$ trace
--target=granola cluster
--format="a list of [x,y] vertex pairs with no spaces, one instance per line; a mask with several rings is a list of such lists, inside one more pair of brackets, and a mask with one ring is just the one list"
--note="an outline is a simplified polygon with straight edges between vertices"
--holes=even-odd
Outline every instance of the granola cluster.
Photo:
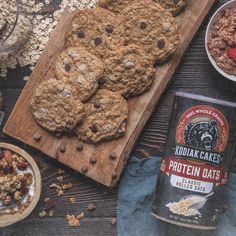
[[33,177],[31,173],[27,171],[29,164],[24,158],[17,154],[7,150],[0,149],[0,206],[9,206],[18,202],[28,193],[29,187],[32,183]]

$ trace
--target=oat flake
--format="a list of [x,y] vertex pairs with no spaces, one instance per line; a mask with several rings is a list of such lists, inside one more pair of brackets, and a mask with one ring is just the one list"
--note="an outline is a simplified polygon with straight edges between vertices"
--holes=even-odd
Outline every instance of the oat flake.
[[[37,62],[41,55],[44,48],[48,41],[53,30],[57,24],[60,17],[65,8],[68,7],[70,12],[73,12],[79,9],[82,9],[94,7],[99,0],[62,0],[59,6],[59,10],[56,10],[54,13],[50,14],[41,15],[41,10],[49,5],[53,1],[45,0],[39,3],[35,0],[31,0],[27,3],[32,5],[32,14],[34,14],[33,25],[33,31],[32,35],[22,51],[17,54],[5,56],[0,57],[0,77],[7,77],[8,68],[15,69],[18,64],[22,67],[26,66],[30,66],[30,70],[33,70]],[[23,79],[28,81],[28,77]]]

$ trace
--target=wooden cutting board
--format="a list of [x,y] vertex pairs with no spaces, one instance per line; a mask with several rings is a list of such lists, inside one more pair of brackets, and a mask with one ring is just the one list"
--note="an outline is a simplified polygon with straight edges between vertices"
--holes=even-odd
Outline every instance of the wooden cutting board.
[[[83,144],[85,148],[81,151],[77,151],[76,147],[79,141],[76,137],[70,137],[56,138],[36,124],[30,112],[30,102],[31,96],[35,89],[42,80],[49,79],[53,74],[52,69],[53,61],[63,47],[66,32],[70,27],[73,14],[65,11],[45,49],[38,63],[13,110],[13,111],[4,128],[5,133],[41,151],[51,157],[103,184],[110,187],[115,185],[128,159],[135,142],[165,89],[181,60],[188,46],[203,20],[216,0],[206,0],[202,1],[190,0],[186,10],[176,18],[180,27],[181,44],[179,49],[171,60],[163,66],[157,68],[156,78],[151,90],[141,96],[133,98],[129,100],[130,114],[127,131],[124,137],[117,140],[106,142],[97,145]],[[33,136],[37,133],[41,134],[42,137],[40,141],[34,141]],[[65,152],[58,151],[62,145],[66,148]],[[111,153],[118,157],[114,160],[109,157]],[[96,163],[90,163],[92,159],[96,159]]]

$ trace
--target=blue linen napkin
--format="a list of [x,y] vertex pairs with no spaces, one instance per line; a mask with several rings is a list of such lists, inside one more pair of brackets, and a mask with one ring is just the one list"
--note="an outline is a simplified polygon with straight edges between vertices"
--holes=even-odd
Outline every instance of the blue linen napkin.
[[161,161],[161,158],[153,157],[142,159],[131,157],[124,171],[119,189],[118,198],[118,235],[121,236],[185,236],[194,236],[236,236],[236,174],[231,173],[226,191],[226,195],[228,199],[228,208],[222,217],[217,229],[213,231],[204,231],[189,229],[169,224],[158,220],[150,214],[151,212],[152,199],[154,194],[157,177]]

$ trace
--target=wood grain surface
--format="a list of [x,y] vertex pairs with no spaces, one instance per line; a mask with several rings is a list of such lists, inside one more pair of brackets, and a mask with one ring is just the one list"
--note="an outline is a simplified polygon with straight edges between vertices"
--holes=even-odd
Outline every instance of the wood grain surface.
[[[54,74],[53,67],[53,63],[59,52],[64,48],[65,36],[71,25],[73,14],[65,11],[61,18],[38,63],[23,91],[4,129],[5,133],[35,148],[56,159],[60,162],[80,172],[85,168],[89,170],[84,174],[97,181],[107,186],[114,186],[116,183],[128,159],[132,149],[145,124],[152,113],[156,104],[167,85],[180,62],[185,51],[200,25],[215,1],[216,0],[205,0],[200,4],[196,1],[190,1],[186,10],[176,18],[179,26],[180,46],[178,50],[170,61],[162,66],[157,67],[155,80],[151,89],[142,95],[128,100],[130,111],[126,133],[123,138],[107,142],[103,142],[97,145],[83,144],[84,148],[82,152],[78,152],[76,148],[79,141],[76,137],[70,136],[65,136],[59,139],[49,133],[36,124],[30,112],[30,100],[33,92],[40,82],[52,78]],[[43,138],[37,143],[32,137],[38,132]],[[111,153],[115,153],[117,157],[115,161],[109,158]],[[64,153],[59,151],[61,146],[67,147]],[[96,158],[96,164],[91,164],[90,160]]]
[[[117,236],[117,226],[111,224],[111,219],[116,216],[118,188],[109,189],[100,185],[52,159],[33,148],[11,138],[2,132],[2,125],[0,135],[0,141],[9,142],[18,145],[29,152],[39,164],[43,180],[43,192],[38,206],[26,220],[6,228],[0,230],[0,236],[44,236],[48,235],[67,236]],[[180,66],[167,89],[162,96],[152,115],[142,133],[139,137],[131,154],[141,158],[152,156],[159,158],[163,155],[163,150],[165,146],[167,135],[168,125],[170,118],[171,108],[175,91],[181,91],[195,93],[236,102],[236,84],[225,79],[216,72],[209,62],[205,52],[204,43],[205,32],[208,21],[213,14],[226,0],[219,0],[205,20],[190,46]],[[5,100],[5,106],[4,110],[6,114],[4,124],[8,118],[26,82],[22,80],[25,75],[29,75],[29,68],[22,68],[18,68],[9,72],[7,79],[0,78],[0,89],[3,93]],[[65,181],[73,183],[74,187],[63,196],[59,197],[48,186],[56,180],[57,172],[58,167],[66,169]],[[55,211],[55,217],[42,219],[37,215],[44,206],[43,199],[49,196],[56,202]],[[81,228],[73,228],[69,227],[66,221],[66,214],[79,214],[81,211],[85,211],[85,218],[81,223]],[[214,236],[209,232],[204,232],[196,230],[183,229],[183,233],[187,233],[192,236]],[[175,236],[176,226],[167,225],[163,236]],[[92,202],[96,204],[97,208],[94,212],[87,212],[87,205]],[[71,205],[67,199],[72,196],[76,196],[76,204]],[[231,170],[236,172],[236,158],[234,158],[234,163]],[[200,3],[205,0],[193,0]]]

